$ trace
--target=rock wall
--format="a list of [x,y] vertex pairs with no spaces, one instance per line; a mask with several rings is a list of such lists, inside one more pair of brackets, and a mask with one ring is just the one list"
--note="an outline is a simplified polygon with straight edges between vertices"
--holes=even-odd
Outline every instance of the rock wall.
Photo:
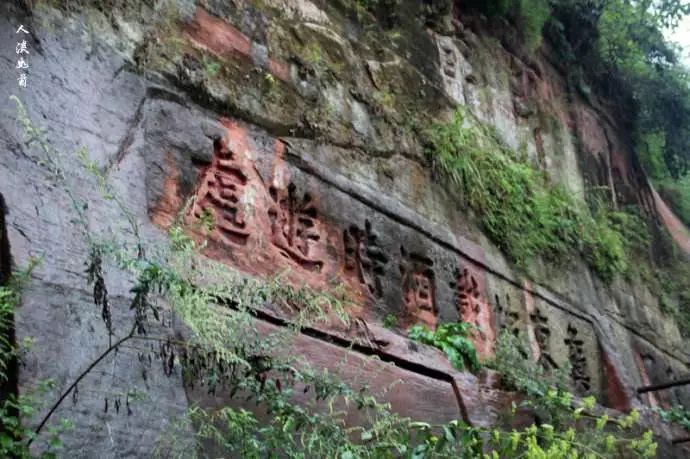
[[[464,419],[479,425],[491,423],[512,396],[496,389],[489,376],[455,372],[436,350],[408,343],[404,330],[415,322],[430,325],[462,319],[482,327],[474,339],[481,356],[491,356],[497,334],[504,329],[525,331],[537,359],[548,367],[571,363],[573,388],[580,394],[596,394],[605,406],[617,409],[690,401],[689,390],[676,389],[638,397],[635,388],[687,373],[690,354],[673,322],[661,315],[659,302],[643,284],[617,280],[611,287],[602,283],[577,259],[557,271],[538,263],[520,273],[480,231],[456,194],[432,173],[419,141],[419,130],[461,104],[494,128],[510,147],[526,150],[534,165],[581,197],[592,186],[607,186],[614,204],[635,203],[655,216],[659,200],[649,187],[612,110],[601,102],[588,102],[569,92],[552,52],[545,45],[535,56],[527,57],[506,37],[490,33],[486,24],[456,8],[443,35],[426,27],[428,11],[416,2],[403,2],[394,27],[343,1],[274,0],[195,3],[181,0],[115,7],[107,16],[94,8],[73,9],[5,3],[1,7],[2,74],[14,74],[15,31],[20,23],[30,28],[32,50],[28,89],[20,89],[12,77],[0,80],[0,95],[18,95],[61,159],[77,198],[90,202],[85,214],[93,234],[133,236],[116,205],[98,198],[98,185],[70,152],[84,146],[140,222],[142,237],[157,242],[181,210],[191,235],[198,219],[210,214],[215,224],[205,255],[258,277],[284,272],[289,280],[320,288],[343,284],[359,306],[354,313],[368,326],[366,337],[356,330],[318,329],[298,340],[295,351],[326,367],[344,357],[362,359],[376,392],[397,380],[403,381],[387,398],[404,414],[425,413],[432,420]],[[57,186],[35,143],[28,142],[12,102],[0,108],[0,190],[8,208],[7,228],[16,265],[25,266],[31,256],[43,256],[17,314],[18,335],[37,338],[19,373],[23,391],[43,377],[56,378],[55,397],[107,345],[108,335],[87,290],[83,264],[87,254],[69,194]],[[76,427],[66,440],[72,457],[137,457],[149,455],[177,417],[193,402],[224,403],[184,388],[178,374],[168,378],[137,363],[136,350],[130,348],[107,359],[81,386],[78,403],[65,403],[57,414],[75,419]],[[131,287],[114,268],[108,270],[108,287],[115,304],[114,328],[125,326]],[[103,398],[124,400],[134,390],[148,395],[134,407],[136,417],[103,409]],[[257,323],[268,331],[281,322],[269,313]],[[393,332],[380,325],[389,313],[399,320]],[[656,424],[663,447],[674,435]],[[369,363],[366,355],[377,355],[382,363]]]

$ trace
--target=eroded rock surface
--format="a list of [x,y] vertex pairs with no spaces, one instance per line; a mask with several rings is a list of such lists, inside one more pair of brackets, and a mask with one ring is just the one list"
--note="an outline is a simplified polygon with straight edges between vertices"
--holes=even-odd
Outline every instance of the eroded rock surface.
[[[13,43],[17,23],[25,24],[33,33],[29,88],[20,90],[13,78],[0,79],[0,95],[17,94],[56,151],[78,198],[90,203],[85,212],[89,229],[96,234],[133,236],[116,204],[99,199],[98,185],[70,152],[84,146],[138,219],[142,238],[158,242],[181,211],[190,235],[201,237],[198,222],[209,215],[215,225],[203,255],[261,278],[284,272],[289,280],[322,289],[342,284],[359,307],[357,315],[374,333],[363,341],[357,333],[326,329],[297,341],[295,350],[314,363],[333,367],[332,355],[362,360],[378,392],[397,379],[405,382],[390,395],[394,408],[438,421],[460,418],[487,426],[513,397],[496,389],[484,379],[455,371],[436,350],[408,343],[404,330],[417,322],[431,326],[461,319],[482,328],[473,337],[481,357],[490,357],[499,331],[525,332],[536,358],[547,368],[570,362],[573,388],[579,395],[596,394],[605,406],[622,409],[690,401],[688,389],[676,389],[638,398],[635,388],[687,373],[690,354],[673,322],[659,313],[659,302],[646,287],[621,281],[606,287],[577,259],[557,273],[533,265],[527,276],[514,268],[457,204],[459,198],[431,173],[417,131],[461,103],[489,125],[513,148],[524,147],[534,165],[578,195],[588,186],[606,186],[615,204],[633,203],[671,225],[678,225],[648,184],[611,112],[566,93],[566,82],[546,49],[530,60],[490,39],[477,18],[445,24],[443,35],[426,27],[416,2],[406,2],[399,37],[384,29],[371,17],[354,18],[340,2],[285,1],[260,2],[162,2],[155,11],[144,5],[106,17],[99,11],[68,12],[41,6],[29,11],[5,2],[0,9],[0,30],[5,44]],[[16,265],[25,267],[30,257],[44,255],[17,315],[17,334],[37,338],[20,372],[20,386],[27,389],[40,378],[55,377],[54,397],[106,346],[109,337],[88,293],[83,264],[88,254],[69,195],[57,185],[24,131],[12,102],[0,107],[0,192],[10,210],[5,224]],[[142,364],[133,350],[115,354],[81,384],[78,403],[66,403],[57,414],[75,419],[76,427],[65,439],[73,457],[146,457],[191,402],[223,403],[184,389],[180,376],[166,377]],[[119,308],[113,319],[117,333],[126,322],[130,286],[115,268],[108,270],[108,287]],[[133,390],[149,395],[132,407],[137,416],[103,409],[103,398],[122,400]],[[329,334],[361,344],[385,363],[370,363],[362,352],[326,342]],[[2,74],[14,75],[14,48],[2,47]],[[388,314],[399,320],[394,331],[379,326]],[[0,267],[8,267],[7,254],[0,250]],[[351,380],[356,372],[346,367],[340,371]],[[171,10],[175,19],[160,23]],[[673,434],[662,432],[662,443]]]

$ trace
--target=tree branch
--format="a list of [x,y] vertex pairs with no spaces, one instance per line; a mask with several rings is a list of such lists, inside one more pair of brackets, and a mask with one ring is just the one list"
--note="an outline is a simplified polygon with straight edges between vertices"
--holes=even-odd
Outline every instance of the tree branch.
[[122,344],[134,337],[136,326],[133,326],[129,334],[117,341],[116,343],[111,345],[82,372],[54,404],[34,431],[35,436],[28,441],[27,446],[31,444],[34,438],[36,438],[49,419],[54,413],[64,400],[78,384],[81,380],[89,374],[93,369],[97,365],[114,350],[118,348]]

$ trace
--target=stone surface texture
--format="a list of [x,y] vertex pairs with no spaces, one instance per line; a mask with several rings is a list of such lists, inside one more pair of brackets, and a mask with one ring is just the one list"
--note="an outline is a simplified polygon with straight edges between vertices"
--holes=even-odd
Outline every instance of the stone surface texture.
[[[405,1],[398,32],[384,29],[369,13],[356,14],[342,1],[274,0],[135,2],[105,15],[97,9],[56,9],[40,3],[30,10],[20,2],[0,4],[0,72],[8,77],[0,79],[0,195],[9,211],[0,230],[2,244],[6,230],[15,267],[26,266],[31,257],[42,257],[16,316],[17,335],[36,338],[20,369],[20,390],[29,390],[40,378],[56,378],[47,400],[55,397],[108,345],[108,336],[86,282],[87,247],[70,197],[42,161],[40,149],[26,137],[10,95],[19,97],[56,152],[76,197],[89,203],[85,213],[89,230],[105,240],[114,235],[133,238],[125,216],[115,203],[101,198],[98,184],[72,153],[83,146],[139,222],[143,239],[160,242],[180,211],[191,235],[201,237],[194,223],[209,214],[215,226],[203,255],[261,278],[284,272],[290,281],[319,288],[343,284],[359,306],[358,313],[377,345],[350,330],[326,329],[297,340],[293,351],[357,384],[364,377],[376,392],[399,380],[404,382],[386,395],[398,411],[440,421],[461,418],[478,425],[488,425],[515,396],[496,389],[486,377],[455,371],[438,351],[408,342],[405,329],[418,322],[431,326],[462,319],[482,328],[473,337],[482,358],[491,356],[498,333],[504,329],[526,332],[536,357],[546,366],[572,365],[573,388],[580,394],[596,394],[603,405],[614,409],[641,408],[668,456],[687,457],[688,451],[669,447],[673,434],[645,409],[681,401],[690,406],[690,390],[679,388],[639,398],[635,388],[689,373],[690,353],[673,320],[661,314],[659,301],[643,284],[618,280],[606,286],[577,259],[555,272],[536,262],[527,273],[518,271],[480,231],[471,214],[458,205],[459,197],[433,174],[419,142],[419,128],[448,115],[456,105],[466,105],[474,116],[492,126],[510,147],[525,149],[534,166],[581,197],[590,186],[607,186],[614,203],[635,205],[667,224],[678,244],[688,250],[688,232],[650,187],[609,107],[567,94],[566,81],[546,46],[529,58],[492,36],[480,19],[457,15],[444,35],[424,27],[419,2]],[[57,414],[75,420],[75,429],[66,435],[67,457],[149,457],[174,422],[193,402],[224,403],[185,389],[178,373],[167,377],[137,360],[137,349],[127,349],[105,359],[79,387],[78,401],[64,403]],[[131,286],[113,266],[106,269],[116,335],[125,333]],[[15,30],[21,23],[32,31],[28,89],[19,88],[15,77]],[[124,400],[134,391],[146,394],[130,408],[104,411],[103,398]],[[326,341],[329,334],[362,345],[368,354]],[[387,314],[398,318],[393,331],[381,326]],[[8,265],[9,255],[0,249],[0,269]],[[258,321],[268,331],[276,324]]]

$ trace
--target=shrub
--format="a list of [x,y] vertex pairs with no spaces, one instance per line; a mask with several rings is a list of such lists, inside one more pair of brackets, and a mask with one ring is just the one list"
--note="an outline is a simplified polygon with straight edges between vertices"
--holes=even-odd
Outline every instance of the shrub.
[[463,370],[467,367],[472,371],[479,371],[480,365],[474,345],[470,339],[469,335],[473,327],[469,323],[460,322],[458,323],[446,323],[439,325],[435,331],[430,330],[424,326],[420,325],[413,326],[409,331],[408,336],[412,339],[441,349],[446,355],[453,366],[459,370]]
[[473,1],[467,2],[469,7],[480,11],[490,17],[505,17],[513,21],[522,35],[525,44],[530,51],[534,51],[541,44],[542,38],[542,31],[545,25],[551,16],[551,9],[548,0],[490,0],[488,1]]

